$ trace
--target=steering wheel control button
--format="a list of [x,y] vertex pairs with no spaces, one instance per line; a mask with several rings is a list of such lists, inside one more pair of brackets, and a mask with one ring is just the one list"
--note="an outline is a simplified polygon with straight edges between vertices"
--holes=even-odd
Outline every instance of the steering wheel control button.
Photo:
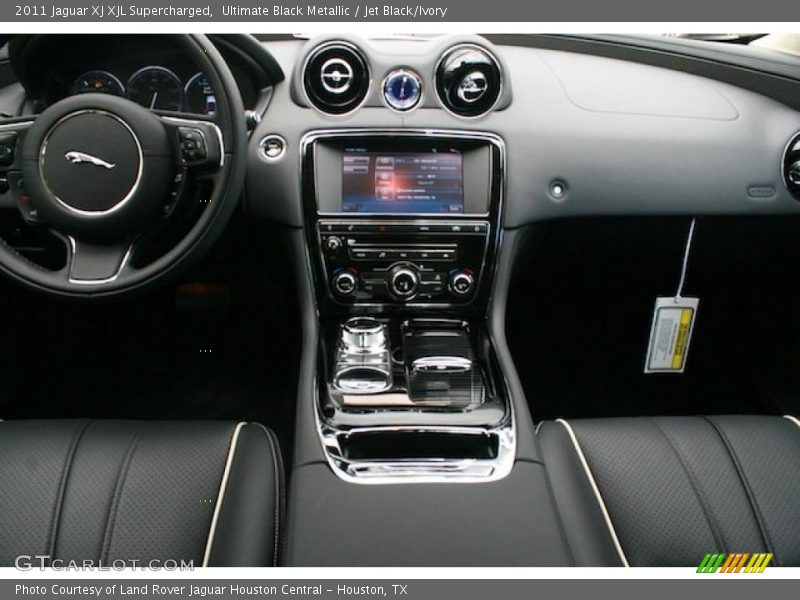
[[420,284],[420,278],[416,268],[412,266],[400,265],[390,270],[387,276],[387,285],[390,292],[399,299],[403,300],[407,300],[413,297],[418,291]]
[[411,71],[404,69],[400,69],[392,72],[384,79],[383,90],[384,100],[391,109],[401,112],[407,111],[416,107],[420,102],[422,95],[422,84],[421,80],[417,74]]
[[25,185],[25,181],[21,172],[9,172],[7,177],[9,187],[14,195],[21,214],[24,220],[30,224],[40,224],[41,221],[35,208],[31,207],[30,196]]
[[9,132],[0,134],[0,167],[8,167],[13,164],[15,156],[17,141],[17,136],[16,132]]
[[208,157],[208,152],[205,135],[200,129],[189,127],[177,127],[178,134],[182,159],[188,164],[198,163],[203,161]]
[[451,275],[448,284],[448,288],[451,293],[452,294],[459,297],[465,297],[471,294],[474,290],[475,282],[474,276],[470,272],[465,270],[466,271],[457,271]]
[[355,273],[349,270],[343,270],[336,273],[333,278],[332,283],[333,288],[336,294],[342,297],[349,297],[354,295],[358,289],[358,279]]
[[285,140],[280,136],[272,134],[263,138],[259,144],[259,150],[262,157],[269,162],[278,161],[285,155],[287,145]]

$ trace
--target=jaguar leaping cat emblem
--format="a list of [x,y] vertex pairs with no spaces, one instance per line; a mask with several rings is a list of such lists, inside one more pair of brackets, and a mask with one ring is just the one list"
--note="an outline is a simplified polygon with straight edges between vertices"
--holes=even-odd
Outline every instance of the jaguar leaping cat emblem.
[[65,158],[74,164],[88,163],[108,169],[112,169],[116,166],[114,163],[110,163],[92,155],[77,151],[70,151],[65,154]]

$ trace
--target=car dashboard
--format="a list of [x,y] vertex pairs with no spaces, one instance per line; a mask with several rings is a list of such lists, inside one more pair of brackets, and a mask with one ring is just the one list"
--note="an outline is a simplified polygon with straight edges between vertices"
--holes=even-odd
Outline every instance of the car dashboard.
[[[239,217],[283,231],[302,325],[302,355],[296,372],[297,402],[286,563],[294,565],[351,564],[515,564],[562,564],[570,562],[526,396],[506,335],[506,307],[513,299],[512,281],[532,244],[560,241],[526,234],[543,224],[611,217],[673,217],[682,221],[700,216],[798,216],[800,207],[800,79],[719,60],[709,71],[709,57],[690,45],[671,53],[589,38],[464,35],[370,39],[340,34],[312,37],[213,38],[230,67],[242,97],[243,191]],[[19,82],[0,90],[0,110],[18,118],[39,113],[61,100],[87,92],[124,97],[153,112],[214,118],[217,94],[203,72],[161,36],[41,36],[13,57]],[[554,267],[582,254],[581,241],[553,259]],[[426,531],[404,528],[419,516],[419,506],[427,506]],[[519,527],[523,501],[536,508],[536,518]],[[463,526],[464,547],[447,546]],[[562,331],[534,344],[555,346]],[[195,201],[192,218],[200,219],[207,207]],[[538,281],[537,293],[547,295],[549,281]],[[191,133],[200,121],[179,123]],[[338,540],[337,553],[330,553],[330,539]]]

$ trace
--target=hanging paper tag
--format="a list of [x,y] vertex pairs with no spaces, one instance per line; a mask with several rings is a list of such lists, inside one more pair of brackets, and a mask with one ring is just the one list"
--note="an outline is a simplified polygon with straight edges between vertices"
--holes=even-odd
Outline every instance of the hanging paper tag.
[[699,302],[699,298],[679,297],[660,297],[656,299],[644,372],[649,373],[683,373],[685,368],[696,314]]

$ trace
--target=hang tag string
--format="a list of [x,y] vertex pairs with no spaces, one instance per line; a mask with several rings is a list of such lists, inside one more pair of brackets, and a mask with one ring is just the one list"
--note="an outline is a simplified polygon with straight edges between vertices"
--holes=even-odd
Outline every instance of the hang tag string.
[[680,278],[675,298],[676,302],[681,299],[686,277],[691,249],[695,230],[696,218],[693,217],[691,221],[684,252]]

